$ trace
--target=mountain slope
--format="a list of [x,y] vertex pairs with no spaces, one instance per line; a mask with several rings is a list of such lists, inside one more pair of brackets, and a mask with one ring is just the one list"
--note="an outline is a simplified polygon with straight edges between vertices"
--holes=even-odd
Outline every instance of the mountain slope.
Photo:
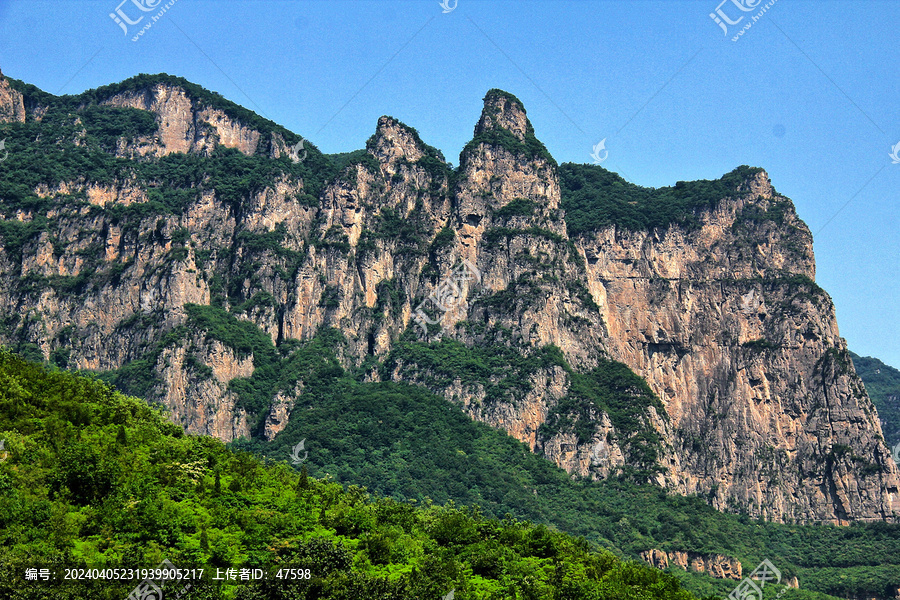
[[[231,440],[243,437],[274,439],[284,429],[298,396],[313,382],[278,374],[298,343],[337,329],[346,343],[331,346],[340,367],[362,370],[364,378],[416,382],[456,403],[471,417],[507,431],[571,473],[599,479],[620,474],[706,499],[715,507],[773,519],[832,522],[892,519],[898,509],[898,470],[881,438],[880,423],[838,335],[832,302],[815,283],[810,232],[760,169],[743,167],[714,182],[681,183],[656,191],[627,186],[598,167],[557,164],[538,139],[518,99],[493,89],[455,171],[411,127],[383,116],[365,150],[331,160],[316,151],[291,156],[297,137],[181,79],[148,75],[73,97],[55,98],[12,79],[0,82],[0,107],[10,155],[0,176],[1,220],[0,289],[9,300],[3,316],[3,340],[29,355],[73,368],[102,371],[121,388],[164,403],[185,428]],[[606,367],[618,363],[628,368],[613,375]],[[431,323],[420,333],[415,319]]]
[[[164,558],[179,568],[206,568],[206,578],[192,582],[191,598],[380,598],[439,598],[454,588],[457,599],[511,597],[626,598],[691,600],[675,579],[648,566],[621,561],[607,552],[592,550],[585,541],[521,521],[486,519],[471,509],[431,506],[419,508],[299,474],[282,463],[265,466],[249,455],[228,451],[218,439],[188,436],[140,400],[125,397],[100,383],[61,372],[50,372],[0,349],[0,434],[6,443],[0,466],[0,593],[9,598],[124,598],[139,581],[114,581],[99,578],[63,579],[64,568],[156,567]],[[244,585],[216,585],[212,580],[215,567],[265,568],[273,577]],[[26,566],[57,568],[54,583],[25,581]],[[289,580],[277,578],[278,568],[310,569],[311,579]]]
[[865,385],[866,390],[878,412],[887,445],[892,448],[900,444],[900,370],[892,367],[875,358],[867,357],[861,357],[851,352],[851,356],[856,370]]
[[[0,435],[5,447],[0,466],[0,514],[3,549],[0,553],[0,590],[14,598],[123,597],[135,584],[105,581],[59,582],[58,587],[28,590],[21,580],[26,565],[111,566],[156,565],[165,557],[179,567],[248,565],[275,568],[311,561],[320,578],[304,591],[373,598],[377,589],[406,598],[415,590],[445,590],[454,585],[460,598],[482,597],[495,589],[508,598],[528,587],[516,574],[521,567],[554,564],[556,576],[532,581],[539,591],[562,590],[571,598],[589,598],[595,582],[609,595],[625,584],[624,597],[680,598],[671,581],[600,552],[590,552],[585,542],[507,517],[501,522],[483,518],[471,509],[433,506],[421,491],[479,493],[470,480],[482,476],[480,500],[489,513],[535,514],[546,523],[558,522],[633,558],[646,546],[655,544],[654,563],[666,552],[686,588],[726,596],[741,577],[740,562],[721,553],[743,557],[745,574],[765,556],[780,568],[785,581],[798,577],[802,589],[787,589],[784,598],[827,598],[810,590],[830,591],[843,597],[890,598],[896,592],[900,538],[896,525],[879,524],[838,527],[776,525],[718,513],[697,499],[661,495],[657,488],[618,482],[575,482],[510,438],[470,419],[444,400],[408,386],[344,382],[330,390],[319,388],[317,406],[299,425],[298,430],[330,414],[330,422],[315,439],[306,438],[311,472],[336,471],[344,479],[370,478],[374,489],[413,483],[406,495],[420,498],[421,507],[365,495],[357,486],[342,487],[297,473],[280,461],[261,463],[242,452],[229,451],[216,439],[187,436],[142,402],[122,396],[99,383],[61,372],[48,372],[3,350],[0,354]],[[737,569],[719,581],[675,567],[682,559],[721,578],[720,572]],[[284,598],[290,585],[265,587],[266,598]],[[284,441],[265,449],[272,458],[291,454]],[[194,594],[219,599],[221,591],[195,584]],[[237,598],[255,598],[261,590],[243,589]],[[372,437],[372,428],[396,434]]]

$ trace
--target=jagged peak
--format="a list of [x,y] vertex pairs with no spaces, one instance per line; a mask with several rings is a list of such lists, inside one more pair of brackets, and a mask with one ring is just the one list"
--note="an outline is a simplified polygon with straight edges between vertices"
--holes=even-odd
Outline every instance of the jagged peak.
[[475,137],[480,134],[498,129],[502,129],[510,132],[520,141],[524,142],[529,135],[533,135],[533,131],[523,104],[517,97],[510,93],[499,89],[490,89],[484,97],[484,106],[480,119],[475,128]]
[[366,143],[366,148],[381,164],[392,165],[401,160],[415,162],[427,157],[446,163],[444,156],[439,150],[425,143],[416,129],[391,116],[386,115],[379,118],[375,132]]
[[751,168],[743,184],[737,188],[742,191],[745,189],[750,192],[766,199],[770,199],[777,194],[771,183],[770,177],[764,169],[758,168]]
[[394,117],[388,116],[381,116],[378,120],[376,131],[367,145],[368,149],[382,162],[391,163],[402,158],[413,163],[426,155],[426,147],[415,129],[406,125]]
[[484,98],[484,107],[480,118],[475,128],[474,138],[466,145],[460,155],[460,165],[465,166],[471,157],[480,152],[479,147],[483,144],[494,147],[501,147],[511,153],[545,163],[556,169],[557,162],[542,143],[535,137],[533,128],[528,118],[523,103],[515,96],[500,89],[490,89]]
[[261,133],[277,132],[289,138],[297,136],[282,126],[226,98],[217,92],[209,90],[182,77],[165,73],[149,74],[142,73],[118,83],[108,85],[85,91],[80,95],[84,100],[100,104],[113,97],[121,94],[151,92],[161,86],[170,90],[180,90],[193,104],[195,108],[207,107],[217,109],[234,121],[255,129]]

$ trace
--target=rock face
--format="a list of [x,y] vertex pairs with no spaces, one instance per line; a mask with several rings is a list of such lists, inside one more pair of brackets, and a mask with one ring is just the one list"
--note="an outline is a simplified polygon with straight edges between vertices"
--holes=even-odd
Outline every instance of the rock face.
[[218,144],[228,148],[235,148],[245,154],[255,154],[261,133],[229,118],[223,111],[204,107],[198,107],[183,89],[164,84],[158,84],[144,90],[119,93],[104,101],[105,105],[140,109],[156,113],[159,126],[157,136],[139,141],[137,150],[140,155],[152,154],[162,156],[177,152],[210,154]]
[[[254,352],[226,346],[188,318],[190,305],[219,305],[281,345],[287,340],[311,340],[326,327],[339,329],[347,342],[339,355],[346,366],[391,359],[369,374],[422,383],[460,405],[474,418],[502,428],[572,473],[601,478],[641,463],[656,483],[686,494],[699,494],[721,510],[743,509],[768,519],[835,522],[892,519],[900,510],[898,470],[882,440],[878,419],[839,336],[832,302],[816,285],[811,233],[761,170],[750,170],[738,187],[698,214],[697,227],[672,224],[641,232],[608,225],[574,237],[567,230],[556,164],[538,140],[519,100],[493,89],[456,172],[409,127],[382,116],[364,154],[348,162],[318,188],[311,183],[314,172],[283,168],[264,183],[237,193],[208,176],[192,184],[182,210],[152,211],[161,184],[123,171],[107,182],[83,177],[39,183],[32,192],[43,201],[8,212],[9,230],[35,230],[19,247],[7,241],[0,253],[0,287],[5,297],[3,338],[68,367],[116,372],[147,384],[147,395],[162,401],[188,430],[230,439],[254,434],[272,440],[284,427],[303,384],[272,391],[271,406],[253,415],[238,403],[230,383],[254,374]],[[117,143],[116,156],[138,162],[210,156],[221,145],[264,164],[289,165],[285,134],[259,129],[163,80],[94,100],[104,105],[149,111],[156,117],[157,133]],[[522,375],[520,395],[493,394],[496,379],[474,382],[451,376],[446,382],[398,350],[403,332],[417,329],[423,322],[428,336],[470,348],[509,349],[522,356],[549,356]],[[576,420],[575,383],[612,359],[623,363],[649,383],[622,390],[636,399],[627,420],[596,405],[582,408],[587,427],[547,426]],[[0,119],[26,120],[22,95],[0,79]],[[741,567],[714,560],[695,567],[739,579]],[[639,452],[638,438],[658,440],[651,454]],[[666,557],[671,562],[694,565],[691,557]]]
[[[665,569],[671,566],[676,566],[684,570],[707,573],[711,576],[718,579],[730,579],[740,581],[742,577],[742,564],[735,558],[717,554],[705,555],[692,552],[673,551],[668,553],[657,549],[653,549],[641,553],[641,558],[654,567],[661,569]],[[790,587],[799,587],[794,578]]]
[[25,122],[26,116],[23,97],[21,93],[11,88],[9,83],[0,72],[0,123],[21,122]]

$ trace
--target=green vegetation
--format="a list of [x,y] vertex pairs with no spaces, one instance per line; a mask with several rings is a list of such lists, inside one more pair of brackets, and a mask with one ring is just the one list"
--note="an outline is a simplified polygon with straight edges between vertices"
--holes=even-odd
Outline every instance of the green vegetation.
[[[455,406],[419,388],[404,385],[359,383],[341,368],[333,355],[341,340],[338,332],[326,332],[309,343],[286,341],[272,355],[261,336],[240,330],[243,325],[222,311],[196,306],[192,311],[192,326],[208,330],[210,336],[240,348],[244,338],[259,339],[243,348],[268,359],[272,368],[260,364],[247,389],[237,391],[270,399],[274,392],[304,382],[287,429],[268,445],[260,440],[237,442],[235,448],[250,450],[279,461],[290,457],[290,448],[303,438],[310,453],[307,464],[313,477],[329,474],[345,484],[366,485],[371,491],[423,504],[453,500],[462,505],[478,505],[487,517],[526,519],[579,535],[628,559],[649,548],[723,554],[739,558],[747,568],[768,557],[787,575],[799,576],[804,590],[880,594],[893,580],[900,555],[900,529],[897,525],[873,524],[844,527],[779,525],[716,512],[700,499],[668,495],[656,487],[615,478],[602,482],[575,480],[505,434],[470,419]],[[237,513],[207,510],[203,519],[183,518],[172,503],[204,504],[209,489],[214,491],[215,465],[205,472],[203,486],[167,502],[152,495],[140,505],[166,511],[141,522],[155,533],[134,533],[133,525],[103,529],[109,514],[92,506],[77,510],[99,521],[85,521],[76,515],[61,521],[80,523],[63,531],[93,537],[88,545],[71,543],[87,557],[107,556],[105,564],[114,564],[117,555],[147,559],[207,560],[200,552],[204,526],[211,559],[215,547],[226,557],[253,555],[240,541],[246,534],[258,541],[267,528],[252,516],[266,514],[266,524],[280,523],[268,503],[231,496],[262,489],[235,479],[230,470],[220,470],[220,492]],[[495,359],[486,349],[476,361],[454,342],[445,341],[432,363],[447,370],[443,378],[468,373],[469,381],[480,382],[492,377],[512,355]],[[699,593],[727,595],[734,583],[692,575],[684,584]],[[336,527],[348,510],[338,502],[302,512],[318,519],[319,525]],[[559,364],[558,350],[549,347],[540,354],[522,359],[533,366]],[[18,453],[20,426],[0,426],[0,436],[6,436],[8,449]],[[372,557],[365,542],[366,559],[374,565],[384,560],[383,543],[372,540]],[[588,374],[579,393],[590,396],[600,383]],[[166,460],[157,458],[153,468],[129,473],[168,473]],[[120,531],[142,545],[142,553],[114,537]],[[164,541],[183,539],[184,553],[168,552]],[[127,440],[138,440],[144,429],[125,423]],[[38,525],[3,524],[6,531],[22,531]],[[788,592],[785,598],[814,598],[810,591]],[[131,495],[119,499],[117,483],[111,487],[116,502],[131,503]],[[178,463],[189,464],[199,459],[180,452]],[[77,491],[82,501],[92,496],[90,485]],[[39,485],[20,485],[17,478],[13,489],[41,490]],[[56,539],[42,531],[28,539]],[[22,400],[0,405],[0,415]],[[281,497],[269,491],[260,491],[262,498]],[[17,390],[16,386],[4,381],[1,390]],[[112,511],[133,514],[112,503]],[[130,456],[124,464],[144,464]],[[430,348],[412,348],[424,356]],[[35,422],[25,412],[22,422]],[[521,373],[528,373],[529,364],[522,364]],[[111,440],[119,430],[108,428]],[[288,489],[300,484],[291,478]]]
[[338,172],[343,172],[349,165],[367,162],[371,156],[366,149],[360,149],[351,152],[330,154],[325,155]]
[[736,218],[732,226],[732,230],[736,233],[749,224],[758,225],[767,222],[771,222],[778,226],[782,226],[790,209],[792,211],[790,203],[785,199],[775,199],[769,203],[768,208],[764,209],[758,205],[754,204],[745,207]]
[[[562,196],[561,206],[565,211],[568,231],[572,236],[596,230],[602,227],[612,225],[628,230],[640,231],[666,227],[672,224],[688,227],[697,226],[700,211],[712,208],[723,198],[735,195],[738,186],[762,169],[741,166],[717,180],[679,181],[675,186],[659,188],[646,188],[628,182],[618,175],[596,165],[565,163],[559,166],[560,185]],[[778,216],[774,212],[766,218]]]
[[418,255],[423,253],[427,239],[428,230],[427,225],[427,216],[420,201],[412,212],[406,216],[401,215],[397,210],[389,207],[383,207],[380,212],[375,234],[378,238],[390,241],[398,245],[394,253],[401,255]]
[[292,390],[301,379],[306,385],[322,384],[343,372],[331,350],[339,343],[340,335],[334,330],[323,331],[313,342],[303,345],[286,343],[276,350],[270,337],[252,322],[241,320],[219,307],[187,304],[188,325],[197,330],[204,331],[207,338],[216,340],[232,350],[240,357],[253,357],[254,372],[250,377],[232,379],[228,387],[238,395],[238,404],[256,418],[258,426],[278,392],[284,390]]
[[763,351],[778,349],[780,345],[763,338],[759,338],[742,343],[743,347],[755,352],[765,352]]
[[494,128],[479,133],[464,147],[460,155],[460,162],[461,168],[465,167],[467,156],[481,145],[485,145],[499,147],[516,156],[521,156],[529,160],[543,160],[553,166],[557,164],[555,160],[543,144],[534,136],[533,131],[528,135],[524,141],[519,140],[512,132],[501,128]]
[[532,388],[531,378],[539,370],[567,364],[558,348],[550,346],[530,352],[502,344],[468,347],[455,340],[443,338],[438,342],[431,344],[405,339],[397,343],[382,365],[382,378],[389,378],[389,374],[399,369],[398,374],[404,381],[415,381],[432,390],[443,389],[458,381],[464,386],[480,386],[485,391],[486,403],[501,400],[515,402],[522,399]]
[[429,251],[433,259],[435,255],[443,250],[452,246],[456,236],[455,231],[446,225],[437,233],[430,246]]
[[270,579],[245,585],[196,584],[189,597],[238,600],[296,598],[439,598],[454,588],[457,599],[546,598],[598,599],[602,598],[691,600],[673,577],[644,565],[621,560],[580,540],[540,525],[487,518],[474,509],[399,502],[370,495],[357,486],[345,487],[296,472],[284,463],[263,464],[249,454],[229,451],[216,439],[188,436],[138,399],[125,397],[96,381],[59,372],[50,372],[0,350],[0,429],[8,454],[0,464],[0,595],[24,599],[124,598],[139,581],[63,580],[61,571],[52,585],[25,585],[25,566],[82,567],[156,567],[164,558],[181,567],[205,566],[207,579],[215,567],[310,568],[311,580]]
[[564,243],[564,237],[549,230],[538,227],[531,227],[523,229],[500,227],[492,227],[485,230],[482,238],[484,243],[488,247],[495,247],[502,239],[508,243],[511,238],[518,236],[523,236],[527,235],[544,238],[554,243]]
[[88,137],[96,139],[101,149],[107,152],[115,152],[120,139],[127,142],[156,133],[158,126],[154,114],[149,112],[132,108],[122,108],[92,105],[84,108],[80,113]]
[[[900,525],[858,524],[848,527],[781,525],[720,513],[699,498],[670,495],[655,486],[632,483],[648,474],[632,471],[602,482],[575,479],[530,451],[525,445],[465,415],[458,407],[413,385],[360,383],[331,362],[329,377],[309,375],[311,382],[298,397],[287,428],[271,443],[258,440],[236,442],[235,447],[281,461],[301,439],[306,441],[310,474],[332,476],[342,483],[358,485],[401,500],[448,502],[480,507],[482,514],[499,518],[510,515],[579,535],[624,557],[636,558],[639,552],[653,548],[735,556],[749,569],[768,557],[787,575],[797,575],[805,591],[789,592],[783,597],[814,598],[810,590],[845,595],[882,594],[894,580],[894,573],[900,566]],[[539,369],[565,364],[557,348],[549,347],[527,356],[502,346],[468,348],[446,338],[433,345],[403,340],[384,362],[384,373],[399,369],[400,376],[438,389],[457,379],[464,385],[484,385],[491,399],[514,400],[528,391],[529,374]],[[612,363],[603,371],[581,375],[567,403],[585,399],[614,413],[627,431],[631,404],[658,405],[635,375]],[[697,593],[727,595],[735,584],[691,575],[684,584]],[[638,427],[633,452],[647,452],[648,465],[658,442]],[[318,342],[316,356],[331,353],[327,346]]]
[[516,198],[509,202],[496,212],[496,216],[500,218],[508,218],[518,216],[527,217],[532,216],[536,208],[535,202],[526,198]]
[[598,366],[586,373],[577,373],[566,365],[570,386],[569,393],[552,408],[540,430],[540,435],[546,439],[562,432],[574,432],[581,444],[588,443],[595,434],[597,418],[601,411],[608,415],[620,438],[614,441],[625,451],[630,466],[623,473],[627,478],[639,481],[648,481],[663,470],[658,462],[662,455],[662,438],[646,420],[647,408],[652,406],[661,417],[666,418],[666,410],[645,381],[623,364],[610,360],[602,360]]
[[890,366],[875,358],[858,356],[850,351],[850,356],[854,365],[856,372],[863,381],[867,392],[878,412],[887,445],[892,448],[900,442],[900,370]]
[[[858,524],[848,527],[780,525],[717,512],[699,498],[670,495],[654,485],[639,485],[617,477],[601,482],[574,479],[502,432],[471,420],[456,406],[415,386],[386,383],[360,383],[345,376],[332,379],[330,385],[307,386],[298,399],[287,428],[270,444],[260,440],[236,442],[233,446],[277,460],[287,459],[296,443],[305,439],[310,474],[321,476],[330,475],[342,483],[360,485],[397,499],[427,504],[429,500],[479,506],[483,514],[500,518],[507,514],[579,535],[624,557],[636,557],[639,552],[653,548],[735,556],[749,569],[768,557],[785,575],[797,575],[805,591],[786,592],[785,598],[815,598],[809,590],[880,594],[889,587],[900,564],[900,525]],[[434,384],[459,373],[468,382],[483,382],[493,370],[487,351],[476,361],[454,342],[443,341],[433,357]],[[728,595],[735,583],[686,574],[685,585],[701,594]],[[406,357],[424,355],[428,349],[421,346],[405,349],[387,369],[404,364]],[[553,348],[548,348],[545,355],[529,358],[536,364],[555,364]],[[600,382],[593,376],[580,394],[593,394]],[[608,374],[612,380],[628,381],[628,374]]]

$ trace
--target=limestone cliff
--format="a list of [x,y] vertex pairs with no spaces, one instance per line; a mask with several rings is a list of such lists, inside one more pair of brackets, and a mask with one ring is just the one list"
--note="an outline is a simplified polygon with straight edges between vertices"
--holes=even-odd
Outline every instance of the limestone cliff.
[[[234,390],[262,364],[258,340],[244,344],[234,332],[265,336],[280,349],[336,327],[347,342],[338,352],[345,366],[366,366],[369,379],[392,378],[420,383],[460,405],[474,418],[501,428],[571,472],[599,478],[630,470],[673,490],[701,496],[723,511],[739,507],[771,519],[840,522],[893,518],[900,509],[898,472],[883,441],[876,413],[850,362],[827,294],[816,286],[811,236],[788,199],[777,194],[762,169],[738,169],[714,199],[691,210],[690,222],[674,220],[645,229],[602,223],[570,235],[557,164],[539,141],[518,98],[493,89],[456,170],[412,128],[383,116],[364,151],[328,158],[310,146],[296,153],[297,136],[184,82],[165,76],[143,76],[75,99],[37,95],[0,77],[0,119],[17,143],[39,147],[59,168],[35,171],[26,157],[12,154],[4,175],[0,262],[4,342],[62,366],[110,372],[127,388],[163,402],[186,429],[230,439],[253,434],[270,440],[283,429],[303,380],[271,390],[268,407],[243,404]],[[445,364],[425,364],[420,349],[509,355],[509,367],[473,379]],[[211,306],[233,320],[216,334],[214,321],[198,319],[195,306]],[[72,171],[65,161],[78,156],[92,169]],[[673,191],[690,200],[691,187]],[[613,394],[602,401],[591,389]],[[98,129],[96,114],[108,120]]]

